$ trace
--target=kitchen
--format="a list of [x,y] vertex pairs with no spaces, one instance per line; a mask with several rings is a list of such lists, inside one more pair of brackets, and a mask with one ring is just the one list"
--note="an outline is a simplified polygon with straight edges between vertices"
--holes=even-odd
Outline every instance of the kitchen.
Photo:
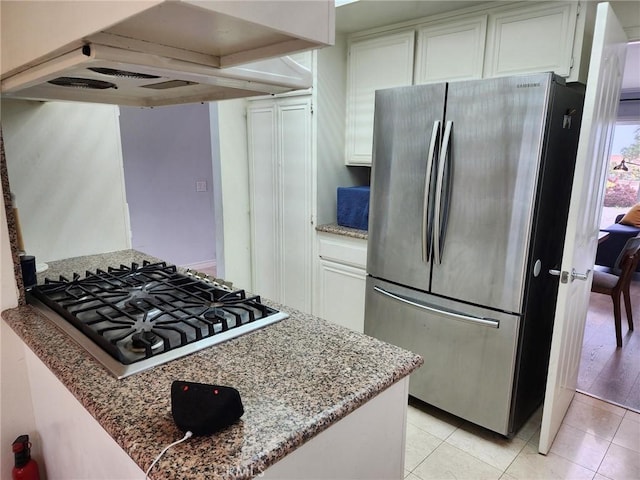
[[[365,453],[381,460],[370,462],[369,470],[358,467],[357,475],[369,476],[378,471],[387,472],[386,476],[399,476],[402,472],[402,453],[406,388],[408,380],[407,375],[420,364],[421,360],[418,356],[394,348],[390,351],[377,342],[341,329],[335,330],[328,324],[305,318],[303,312],[297,312],[289,307],[276,307],[286,312],[288,319],[260,332],[260,336],[244,335],[241,340],[246,350],[233,353],[225,361],[220,350],[204,350],[216,358],[216,362],[228,363],[232,358],[243,363],[236,378],[226,377],[232,370],[230,365],[218,370],[226,372],[223,377],[211,378],[210,367],[200,368],[203,373],[197,374],[186,372],[170,374],[164,381],[159,377],[160,371],[164,366],[155,367],[152,372],[142,372],[120,382],[107,375],[100,369],[95,372],[76,372],[84,378],[99,379],[99,384],[80,386],[83,382],[77,377],[64,380],[71,388],[76,398],[81,400],[84,410],[51,375],[39,360],[27,351],[26,356],[18,351],[17,369],[12,371],[14,365],[6,360],[3,364],[4,372],[11,371],[13,375],[22,376],[20,366],[24,367],[24,362],[29,363],[30,379],[39,378],[36,382],[39,386],[31,384],[31,393],[20,392],[17,398],[17,406],[24,403],[24,398],[49,399],[59,394],[59,399],[53,402],[53,406],[63,406],[71,417],[68,431],[70,435],[78,434],[79,438],[91,438],[92,452],[79,452],[73,457],[69,457],[69,452],[56,451],[64,445],[53,440],[51,429],[56,426],[43,426],[42,415],[62,421],[66,412],[57,411],[51,415],[42,414],[51,406],[50,402],[35,407],[41,438],[33,438],[35,445],[42,445],[47,469],[51,475],[86,475],[89,470],[97,475],[130,477],[142,474],[140,467],[148,468],[154,456],[176,436],[175,428],[165,412],[169,401],[168,390],[172,379],[188,375],[190,379],[236,385],[241,389],[246,412],[243,421],[234,427],[235,434],[240,434],[239,441],[243,443],[249,442],[254,446],[244,445],[240,454],[237,450],[238,444],[228,435],[220,437],[220,445],[211,450],[207,438],[202,445],[204,450],[182,458],[187,462],[196,463],[190,467],[194,478],[201,478],[203,468],[208,469],[215,477],[231,475],[235,478],[247,478],[263,472],[267,467],[277,479],[285,475],[293,475],[300,470],[300,461],[310,476],[321,472],[334,477],[348,472],[363,461],[356,461],[362,454],[353,448],[369,438],[379,440]],[[67,168],[53,168],[52,175],[59,173],[74,184],[87,186],[87,191],[94,191],[84,198],[78,190],[68,199],[73,204],[87,206],[95,212],[102,210],[102,215],[88,214],[89,217],[100,217],[115,225],[123,225],[123,221],[110,222],[111,213],[123,212],[122,193],[121,168],[108,168],[113,176],[101,175],[97,178],[96,171],[106,172],[105,165],[113,166],[113,157],[118,158],[119,138],[115,136],[116,142],[110,143],[117,128],[117,107],[86,109],[83,115],[72,108],[66,112],[58,110],[61,104],[47,103],[26,104],[17,100],[13,105],[15,110],[11,111],[11,106],[7,107],[3,119],[8,125],[6,130],[14,133],[6,138],[22,142],[21,128],[31,125],[26,117],[54,125],[59,125],[54,118],[60,114],[68,120],[63,128],[51,134],[57,136],[56,144],[66,144],[65,134],[72,134],[68,144],[76,144],[77,149],[65,157],[80,163],[69,169],[87,173],[90,178],[82,179],[78,177],[69,180]],[[142,389],[131,386],[127,390],[132,396],[137,391],[145,391],[147,395],[158,398],[156,414],[143,414],[147,419],[156,418],[166,425],[159,428],[168,434],[164,439],[151,432],[157,428],[145,421],[133,436],[127,432],[133,413],[128,414],[124,424],[118,420],[122,416],[117,412],[122,408],[108,392],[105,405],[93,392],[97,390],[120,388],[132,380],[138,382]],[[127,246],[126,223],[123,228],[106,229],[98,218],[95,224],[82,220],[84,227],[94,232],[106,242],[97,251],[124,250]],[[67,366],[79,362],[83,363],[82,357],[77,357],[78,351],[66,343],[66,337],[62,337],[60,350],[71,354],[73,358],[64,355],[46,360],[46,354],[34,344],[29,345],[38,351],[41,359],[62,379]],[[29,219],[28,196],[19,194],[18,198],[23,197],[23,220],[26,246],[32,244],[32,252],[36,252],[37,245],[32,242],[35,237],[30,234]],[[3,402],[3,406],[8,415],[3,414],[3,433],[7,422],[11,420],[17,423],[30,415],[27,411],[23,416],[13,414],[10,402]],[[170,459],[163,459],[151,475],[174,474],[170,472],[179,467]],[[301,381],[299,389],[293,386],[298,382],[282,382],[282,376],[291,377],[290,368],[296,369],[300,368],[308,374],[296,377]],[[319,448],[327,453],[327,448],[336,458],[345,457],[345,461],[326,465],[317,453]],[[3,321],[3,328],[7,333],[3,335],[3,343],[9,347],[3,349],[3,354],[11,358],[7,351],[17,339]],[[270,344],[269,336],[264,336],[268,331],[285,342],[293,342],[294,346]],[[86,130],[87,150],[77,145],[77,131]],[[318,2],[316,6],[324,9],[329,21],[333,16],[333,4]],[[97,142],[90,129],[82,128],[88,117],[96,122],[95,134],[101,141]],[[133,266],[133,261],[142,265],[144,260],[119,257],[111,265],[123,263]],[[91,205],[91,198],[100,196],[115,200],[112,204],[108,201],[101,206]],[[307,12],[308,22],[315,24],[306,28],[313,31],[313,27],[322,24],[312,12]],[[327,44],[332,37],[332,28],[316,35]],[[283,364],[279,367],[275,365],[277,356],[284,362],[298,355],[301,361]],[[323,405],[311,406],[316,402],[305,397],[304,391],[317,393],[313,396]],[[102,427],[109,432],[110,439],[91,417],[87,418],[87,411],[100,420]],[[131,407],[135,403],[149,410],[133,398],[125,399],[126,395],[119,398]],[[372,418],[381,416],[384,411],[388,418],[387,422],[372,422]],[[365,372],[365,380],[360,387],[356,386],[356,377]],[[41,330],[41,338],[49,338],[57,332]],[[342,355],[358,357],[358,366]],[[79,238],[79,244],[90,245],[93,240]],[[56,257],[43,257],[50,261],[50,269],[55,266]],[[115,152],[107,148],[95,148],[105,143],[116,148]],[[147,390],[150,384],[159,384],[160,390]],[[54,246],[67,243],[63,241],[58,243],[53,236],[50,243]],[[87,269],[106,268],[103,264],[92,266],[87,265]],[[26,330],[35,333],[39,321]],[[367,347],[358,341],[354,342],[358,338],[372,343]],[[36,390],[43,387],[47,396],[38,395]],[[94,252],[82,251],[81,247],[75,251],[75,255]],[[270,376],[264,369],[268,365],[274,371]],[[392,360],[392,351],[401,354],[396,360]],[[348,385],[340,387],[340,378],[348,381]],[[187,362],[196,368],[193,363],[195,356],[190,356]],[[172,368],[179,364],[181,359],[170,362]],[[8,139],[6,145],[9,152],[14,151]],[[255,11],[243,13],[253,19]],[[251,372],[249,364],[255,365],[258,370]],[[344,423],[337,422],[352,412]],[[282,456],[289,454],[292,449],[296,450],[283,461]],[[306,366],[299,362],[306,359],[311,363]],[[308,2],[303,2],[298,5],[307,9]],[[83,161],[90,156],[94,157],[88,164]],[[129,455],[135,459],[138,465],[127,459]],[[288,333],[279,330],[283,327],[292,330]],[[328,427],[329,436],[320,433]],[[318,379],[324,382],[332,380],[330,384],[317,383]],[[268,355],[262,360],[258,351]],[[255,345],[251,339],[263,339]],[[379,433],[374,433],[368,425],[372,425]],[[3,280],[3,285],[10,289],[10,284]],[[228,308],[214,306],[214,311]],[[186,465],[179,476],[184,478]],[[293,352],[296,348],[301,348],[299,355]],[[301,333],[307,340],[295,337]],[[326,362],[317,355],[326,355]],[[294,8],[294,4],[288,2],[287,7]],[[108,183],[113,191],[103,187]],[[52,194],[52,202],[59,200]],[[229,296],[225,294],[225,302],[229,302]],[[241,345],[230,341],[227,345]],[[22,314],[20,323],[27,319]],[[9,227],[13,230],[15,224],[11,222]],[[193,354],[199,357],[205,351]],[[3,460],[3,469],[9,463]],[[63,252],[62,258],[71,256]],[[82,267],[73,271],[84,271]],[[48,441],[37,441],[48,437]],[[101,439],[94,444],[94,438]],[[12,114],[16,122],[11,122]],[[27,332],[22,329],[21,336]],[[68,277],[72,273],[64,272]],[[5,295],[3,291],[3,309]],[[146,455],[143,450],[149,448]],[[17,129],[12,131],[12,124]],[[3,269],[3,274],[10,271]],[[255,428],[254,433],[248,431]],[[313,436],[313,441],[307,442]],[[304,443],[304,448],[298,448]],[[378,454],[372,454],[378,449]],[[271,465],[277,461],[277,466]],[[8,192],[6,185],[3,189]],[[29,431],[34,432],[33,426]],[[346,428],[347,434],[342,430]]]
[[[220,150],[229,149],[229,142],[233,142],[234,139],[244,144],[244,141],[237,132],[242,132],[242,128],[234,129],[239,122],[241,126],[244,122],[242,118],[244,108],[233,104],[234,102],[223,102],[219,104],[224,120],[220,122],[222,130],[220,135],[221,139]],[[229,228],[225,224],[224,235],[232,235],[233,241],[225,242],[225,249],[226,271],[225,276],[231,279],[241,278],[248,278],[247,274],[243,277],[234,273],[233,268],[239,268],[240,262],[230,262],[229,259],[233,253],[233,249],[246,250],[246,244],[251,236],[247,233],[250,227],[247,222],[243,224],[241,220],[237,220],[238,225]],[[323,200],[317,199],[317,224],[328,223],[332,221],[335,210],[334,201],[332,198],[335,193],[336,182],[332,185],[325,179],[325,184],[318,184],[318,189],[325,192]],[[339,149],[331,141],[320,146],[320,135],[328,135],[332,132],[328,129],[319,129],[318,138],[318,158],[324,158],[329,157],[336,160],[331,168],[345,164]],[[223,192],[223,195],[228,194],[238,197],[242,193],[239,188],[231,192]],[[323,109],[319,103],[317,109],[318,116],[325,115],[328,109]],[[246,228],[245,235],[234,235],[234,228],[239,229]],[[240,209],[244,202],[224,202],[226,210],[226,205],[237,205]],[[239,216],[231,215],[231,219],[246,219],[246,213],[237,215]],[[340,119],[340,115],[337,115],[338,120],[337,125],[344,124],[344,118]],[[349,177],[348,173],[343,171],[338,174]],[[223,177],[225,176],[224,168],[228,168],[228,165],[223,165]],[[241,285],[247,284],[243,281],[237,281]],[[223,131],[225,128],[233,131],[230,132]],[[327,48],[326,56],[331,55]],[[107,126],[110,120],[106,119],[105,123]],[[246,147],[242,147],[238,150],[244,151]],[[227,115],[235,112],[235,116]],[[222,161],[225,162],[225,156],[223,155]],[[256,288],[256,291],[262,292],[260,289]],[[225,214],[225,223],[228,218]],[[3,280],[3,289],[6,284]],[[318,55],[324,55],[323,51]],[[77,254],[81,254],[85,252],[77,252]],[[317,176],[320,176],[320,169]],[[318,75],[322,74],[319,70]],[[340,127],[335,129],[339,131]],[[355,180],[349,180],[355,183]],[[250,195],[247,191],[247,197]],[[234,159],[233,155],[230,159]]]

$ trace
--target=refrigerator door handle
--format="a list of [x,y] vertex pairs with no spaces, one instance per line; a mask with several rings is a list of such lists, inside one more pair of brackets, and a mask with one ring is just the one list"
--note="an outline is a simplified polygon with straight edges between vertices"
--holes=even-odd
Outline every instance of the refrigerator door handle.
[[469,323],[494,328],[499,328],[499,320],[481,317],[472,316],[449,310],[444,310],[436,306],[421,302],[417,300],[394,293],[388,291],[378,286],[373,286],[374,291],[398,301],[402,302],[427,311]]
[[445,195],[446,204],[444,210],[442,208],[442,203],[444,176],[446,164],[450,157],[449,152],[449,147],[453,122],[447,121],[443,137],[443,141],[439,159],[437,179],[436,183],[434,225],[433,231],[434,241],[434,255],[436,264],[440,264],[442,260],[442,256],[444,245],[444,235],[443,226],[446,226],[446,216],[448,212],[449,205],[449,195],[447,191]]
[[432,248],[433,226],[431,216],[432,209],[430,200],[432,193],[431,188],[433,164],[440,131],[440,121],[436,120],[433,125],[430,143],[429,146],[425,179],[423,205],[422,228],[422,259],[425,263],[430,260]]
[[438,161],[438,177],[436,181],[436,196],[434,208],[435,212],[433,222],[433,246],[435,262],[438,266],[442,261],[442,253],[444,249],[444,227],[446,227],[446,220],[449,209],[449,196],[447,191],[446,198],[447,204],[442,206],[442,198],[444,187],[444,173],[447,166],[447,162],[450,157],[449,152],[449,145],[451,138],[451,130],[453,127],[453,121],[448,121],[445,127],[442,143],[442,150],[440,150],[440,158]]

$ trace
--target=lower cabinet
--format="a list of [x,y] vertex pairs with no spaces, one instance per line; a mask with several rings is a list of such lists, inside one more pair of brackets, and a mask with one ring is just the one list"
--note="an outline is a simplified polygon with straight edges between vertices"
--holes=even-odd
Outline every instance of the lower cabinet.
[[[325,478],[346,478],[363,480],[373,478],[400,478],[403,474],[407,403],[409,380],[408,375],[320,433],[279,461],[263,471],[252,472],[262,479],[294,480]],[[24,356],[20,361],[26,364],[33,403],[37,433],[31,436],[42,445],[42,455],[36,455],[40,470],[47,478],[90,478],[96,480],[146,478],[144,472],[102,427],[35,354],[17,337],[18,347],[24,349]],[[180,471],[157,472],[157,465],[151,473],[154,478],[180,478]],[[248,469],[239,466],[231,468],[235,477]],[[206,465],[196,465],[192,467],[207,470]],[[81,442],[83,448],[72,448]],[[216,471],[212,465],[208,472]],[[3,464],[3,472],[8,471]],[[188,445],[180,448],[188,449]]]
[[362,333],[364,329],[364,303],[365,299],[367,240],[319,232],[319,251],[317,301],[317,315],[327,320]]

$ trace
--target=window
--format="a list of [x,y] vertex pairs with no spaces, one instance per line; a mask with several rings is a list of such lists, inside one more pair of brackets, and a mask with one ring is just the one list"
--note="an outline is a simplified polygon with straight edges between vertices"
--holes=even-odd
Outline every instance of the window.
[[640,201],[640,119],[632,123],[617,123],[615,129],[607,176],[607,180],[600,226],[604,228],[615,222],[616,216],[623,214],[632,206]]

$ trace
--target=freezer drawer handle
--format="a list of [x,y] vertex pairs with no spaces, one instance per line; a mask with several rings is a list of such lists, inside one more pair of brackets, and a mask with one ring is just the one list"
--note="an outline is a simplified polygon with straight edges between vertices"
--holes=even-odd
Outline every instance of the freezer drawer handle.
[[466,322],[494,328],[499,328],[499,321],[497,320],[471,316],[447,310],[444,310],[440,308],[419,302],[417,300],[408,298],[388,291],[378,286],[374,286],[373,289],[377,292],[399,301],[436,314],[444,315]]

